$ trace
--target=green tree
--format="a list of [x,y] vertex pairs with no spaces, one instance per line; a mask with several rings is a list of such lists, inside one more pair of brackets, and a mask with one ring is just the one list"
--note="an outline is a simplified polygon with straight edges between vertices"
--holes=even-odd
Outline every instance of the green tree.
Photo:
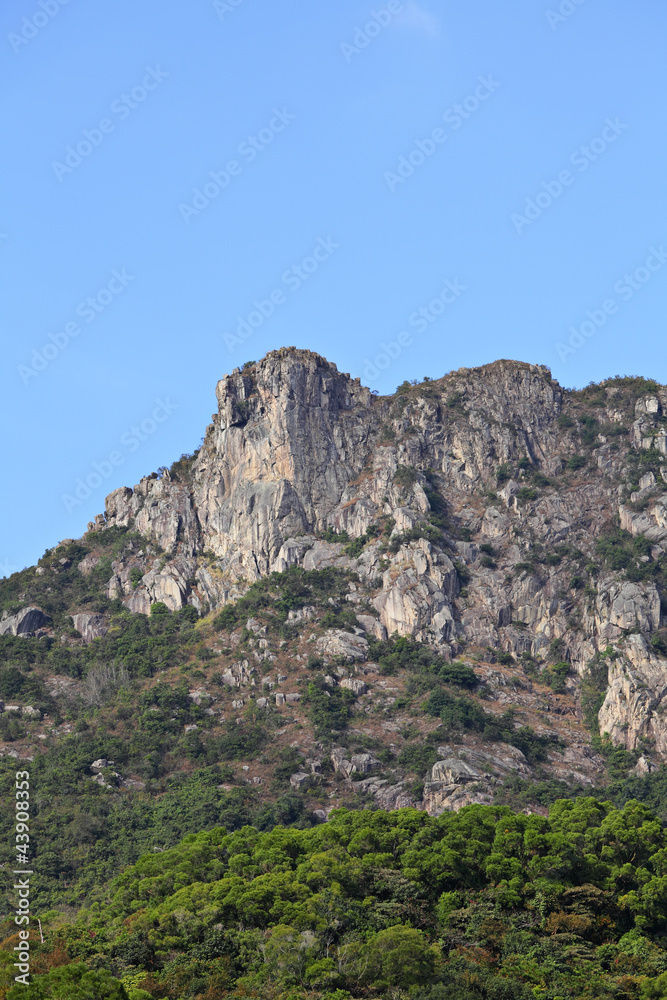
[[370,938],[363,956],[369,962],[363,978],[376,988],[400,987],[405,988],[426,983],[434,973],[436,952],[422,932],[409,927],[397,925],[381,931]]
[[122,983],[111,975],[107,970],[89,970],[82,962],[56,968],[44,975],[35,977],[30,985],[17,984],[10,989],[7,995],[7,1000],[152,1000],[151,995],[143,990],[133,989],[128,993]]

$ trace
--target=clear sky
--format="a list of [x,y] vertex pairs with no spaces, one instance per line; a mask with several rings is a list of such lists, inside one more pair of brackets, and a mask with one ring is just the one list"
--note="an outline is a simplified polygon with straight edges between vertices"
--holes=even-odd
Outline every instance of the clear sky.
[[617,374],[642,374],[667,382],[664,333],[667,272],[665,53],[667,16],[664,0],[417,0],[289,0],[6,0],[0,12],[5,104],[0,253],[3,259],[2,467],[0,575],[29,564],[61,538],[79,536],[111,492],[197,448],[215,406],[214,383],[236,366],[285,344],[314,349],[380,392],[391,392],[402,381],[509,357],[548,365],[566,387]]

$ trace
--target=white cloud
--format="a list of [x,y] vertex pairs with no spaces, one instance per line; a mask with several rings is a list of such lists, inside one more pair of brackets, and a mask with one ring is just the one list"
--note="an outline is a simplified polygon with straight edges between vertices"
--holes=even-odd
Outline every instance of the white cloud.
[[396,24],[403,26],[422,32],[434,37],[440,35],[440,24],[436,17],[428,11],[421,7],[414,0],[410,0],[398,14],[396,18]]

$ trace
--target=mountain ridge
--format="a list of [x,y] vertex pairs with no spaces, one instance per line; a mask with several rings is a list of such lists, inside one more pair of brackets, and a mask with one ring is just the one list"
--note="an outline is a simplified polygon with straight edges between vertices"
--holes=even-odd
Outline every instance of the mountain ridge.
[[[216,384],[217,410],[196,453],[107,496],[105,512],[88,525],[80,560],[54,556],[74,543],[68,540],[46,555],[50,573],[70,568],[80,594],[60,609],[57,627],[34,616],[50,612],[36,589],[46,567],[23,572],[25,603],[4,601],[2,632],[59,638],[63,650],[106,642],[115,612],[149,615],[156,606],[174,614],[189,609],[211,633],[252,587],[297,570],[316,579],[333,571],[340,591],[327,598],[339,610],[324,616],[310,639],[324,666],[336,664],[353,678],[371,661],[373,645],[405,640],[431,648],[444,663],[462,658],[476,669],[487,699],[506,706],[535,733],[544,732],[563,750],[550,773],[586,784],[599,780],[605,766],[587,733],[582,697],[594,666],[598,722],[613,744],[635,753],[648,771],[667,753],[667,725],[663,724],[666,607],[667,494],[660,486],[667,477],[667,389],[649,380],[619,377],[576,391],[561,388],[545,366],[506,360],[400,386],[392,396],[378,396],[314,352],[285,347],[233,371]],[[227,671],[228,685],[240,691],[239,708],[264,711],[269,702],[255,691],[260,666],[289,662],[293,637],[295,657],[309,658],[294,634],[279,643],[257,637],[278,626],[261,623],[244,627],[236,615],[230,651],[243,653]],[[489,799],[494,790],[475,775],[450,771],[444,777],[430,774],[423,804],[431,812]],[[388,794],[384,786],[374,790],[378,802],[407,801],[403,789]],[[292,625],[306,625],[303,601],[294,598]],[[517,760],[502,773],[518,773],[529,764]],[[485,728],[480,719],[457,727]],[[562,731],[564,710],[574,728]],[[552,693],[535,695],[541,681]]]

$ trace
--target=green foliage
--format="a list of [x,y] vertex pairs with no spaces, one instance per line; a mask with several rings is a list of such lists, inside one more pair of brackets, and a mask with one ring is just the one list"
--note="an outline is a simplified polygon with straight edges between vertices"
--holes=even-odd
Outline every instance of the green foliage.
[[638,488],[639,480],[642,476],[651,471],[659,481],[661,474],[660,469],[664,464],[664,455],[653,446],[649,449],[642,449],[640,450],[632,449],[627,453],[626,457],[628,465],[628,484],[634,489]]
[[440,533],[445,531],[452,532],[457,530],[461,534],[461,529],[455,527],[452,523],[449,515],[447,502],[442,494],[437,474],[434,469],[429,468],[424,471],[424,476],[427,481],[425,492],[430,508],[428,518],[430,525]]
[[346,543],[350,541],[349,535],[346,531],[338,532],[340,533],[335,532],[333,528],[329,527],[322,534],[322,539],[327,542],[332,543]]
[[567,469],[571,471],[577,471],[583,468],[587,463],[587,459],[581,455],[575,454],[568,459],[566,465]]
[[50,672],[77,678],[84,677],[94,665],[115,663],[124,666],[132,677],[149,677],[182,661],[186,651],[196,640],[194,624],[198,617],[196,610],[188,606],[172,613],[162,604],[154,604],[150,617],[128,612],[122,605],[110,618],[110,628],[106,635],[87,646],[64,644],[46,639],[8,635],[0,636],[0,655],[7,665],[25,672],[36,666],[43,667]]
[[394,676],[402,670],[407,670],[413,673],[426,673],[432,681],[434,677],[446,683],[468,688],[474,688],[478,682],[474,670],[470,667],[458,661],[450,662],[427,646],[420,643],[410,637],[394,637],[384,641],[369,641],[369,656],[379,664],[380,673],[386,676]]
[[304,701],[308,708],[308,716],[315,730],[315,736],[319,739],[328,737],[345,729],[350,721],[355,697],[352,692],[339,686],[331,687],[325,682],[324,677],[320,676],[310,683]]
[[173,462],[169,470],[171,478],[179,482],[188,483],[192,467],[199,453],[198,449],[191,454],[185,453],[181,454],[180,458]]
[[150,612],[151,617],[159,617],[167,615],[171,613],[167,605],[163,602],[156,602],[151,605]]
[[565,680],[571,672],[571,667],[569,663],[564,661],[560,661],[545,669],[541,674],[540,679],[551,687],[555,693],[564,693],[566,689]]
[[229,833],[220,827],[187,837],[169,850],[148,853],[103,888],[98,901],[51,935],[51,943],[31,942],[35,959],[42,962],[54,938],[71,962],[35,977],[29,991],[13,985],[7,999],[145,1000],[139,989],[154,998],[213,1000],[219,996],[335,1000],[408,996],[416,1000],[593,1000],[604,997],[657,998],[664,996],[667,959],[662,932],[667,918],[667,894],[664,887],[667,833],[646,806],[631,800],[623,808],[586,796],[552,801],[548,816],[515,812],[507,806],[472,806],[434,818],[419,810],[333,811],[327,823],[307,830],[277,826],[265,833],[249,825]]
[[254,755],[265,746],[268,737],[266,732],[261,726],[250,724],[238,725],[233,719],[227,725],[222,735],[210,741],[209,745],[213,751],[213,755],[224,761],[246,759]]
[[667,657],[667,631],[663,630],[664,631],[654,633],[651,639],[651,645],[654,651],[660,655]]
[[454,737],[458,734],[466,731],[480,733],[484,739],[493,742],[504,742],[514,746],[521,750],[531,764],[536,764],[546,759],[548,750],[558,744],[557,740],[550,736],[540,736],[528,726],[515,728],[511,710],[498,717],[489,713],[476,701],[468,697],[457,697],[445,689],[440,688],[432,691],[425,705],[426,712],[432,716],[439,716],[443,724],[443,730],[439,731],[439,737],[444,736]]
[[367,528],[365,532],[344,546],[344,550],[345,554],[353,558],[359,556],[368,542],[376,538],[380,535],[380,529],[378,525],[372,524]]
[[448,684],[453,684],[457,686],[472,689],[479,683],[476,675],[473,669],[469,666],[458,661],[443,664],[438,671],[437,675],[439,679]]
[[449,409],[455,413],[462,415],[465,415],[466,411],[463,402],[464,397],[462,392],[455,392],[447,398],[446,403]]
[[660,586],[664,588],[667,565],[664,558],[660,561],[653,560],[651,556],[651,542],[643,535],[633,536],[620,528],[616,528],[600,537],[596,544],[596,551],[610,569],[616,571],[625,570],[625,575],[629,580],[636,582],[653,577]]
[[[277,823],[311,825],[313,821],[304,811],[303,800],[290,795],[262,804],[255,788],[229,786],[234,776],[228,765],[219,763],[223,754],[229,759],[237,758],[243,744],[256,754],[266,740],[254,727],[245,724],[238,735],[225,732],[220,740],[204,741],[206,755],[193,773],[163,774],[159,749],[165,738],[157,736],[148,741],[142,732],[123,753],[123,741],[110,735],[104,739],[83,734],[30,763],[31,780],[40,790],[40,804],[31,819],[31,845],[40,858],[40,868],[32,883],[31,901],[39,912],[57,905],[80,905],[84,898],[97,893],[100,884],[147,851],[173,846],[192,829],[206,830],[222,823],[231,831],[253,822],[263,830]],[[153,783],[158,795],[142,790],[120,794],[106,792],[90,781],[90,762],[104,756],[115,761],[116,768],[126,773],[131,769]],[[10,759],[0,767],[0,789],[4,801],[0,810],[0,860],[7,865],[12,860],[10,838],[13,819],[9,798],[17,765]],[[143,752],[146,759],[141,763],[131,755]],[[157,763],[157,777],[150,779],[150,770]]]
[[35,566],[0,579],[0,609],[13,613],[28,604],[36,604],[51,618],[56,627],[71,628],[70,609],[75,606],[85,611],[106,612],[112,608],[113,602],[104,596],[105,587],[112,573],[111,562],[136,535],[132,535],[125,529],[107,529],[94,534],[95,547],[100,550],[100,560],[90,573],[83,575],[78,569],[78,564],[93,548],[93,544],[85,545],[80,541],[64,543],[52,550],[48,550],[38,562],[38,567],[44,572],[39,576]]
[[438,756],[433,746],[429,744],[410,743],[401,750],[398,756],[398,763],[409,772],[423,777],[432,766],[438,758]]
[[591,447],[596,443],[600,428],[599,421],[594,417],[590,415],[582,415],[580,419],[581,427],[580,434],[582,442],[585,446]]
[[239,613],[235,604],[225,604],[213,619],[213,625],[216,630],[223,631],[230,631],[235,628],[239,621]]
[[89,970],[83,962],[55,968],[45,975],[36,977],[28,988],[21,983],[12,987],[7,995],[7,1000],[151,1000],[151,995],[143,990],[133,991],[128,995],[122,983],[115,979],[108,970]]
[[404,543],[424,538],[435,545],[441,545],[443,542],[443,535],[441,530],[429,521],[424,521],[419,523],[404,533],[392,537],[387,547],[391,553],[396,553]]
[[393,481],[399,488],[405,492],[413,486],[418,480],[418,473],[416,469],[399,463],[393,477]]
[[585,724],[591,733],[598,735],[599,731],[598,717],[599,711],[603,704],[608,685],[608,664],[602,655],[598,654],[589,664],[581,682],[581,705]]
[[297,610],[307,606],[326,608],[329,597],[338,596],[347,581],[355,577],[350,573],[331,567],[316,571],[305,571],[299,567],[294,566],[282,573],[274,573],[255,582],[244,595],[232,604],[225,605],[212,621],[215,629],[230,631],[239,625],[248,617],[259,617],[270,628],[277,628],[286,621],[290,610]]

